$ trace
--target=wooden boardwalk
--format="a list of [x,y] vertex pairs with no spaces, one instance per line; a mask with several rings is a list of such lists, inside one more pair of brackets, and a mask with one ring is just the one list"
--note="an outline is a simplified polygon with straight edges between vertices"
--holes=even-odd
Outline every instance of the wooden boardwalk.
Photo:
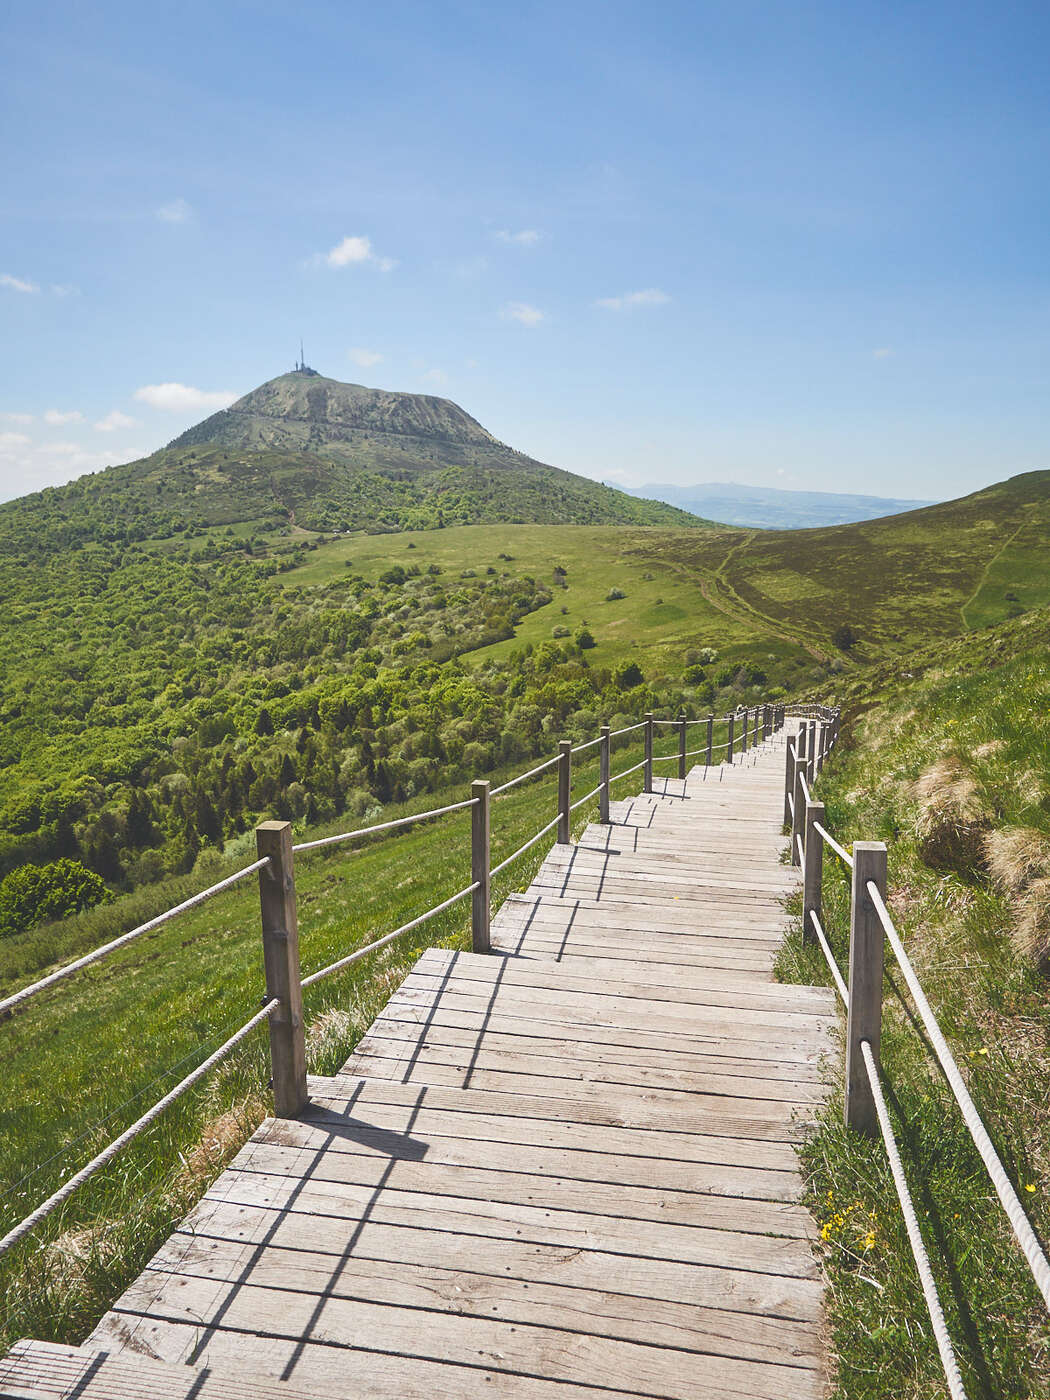
[[311,1080],[312,1106],[300,1120],[267,1120],[80,1350],[24,1342],[0,1368],[0,1397],[260,1397],[341,1396],[383,1400],[454,1400],[486,1394],[523,1400],[628,1396],[802,1400],[825,1394],[820,1275],[792,1143],[823,1089],[818,1063],[835,1022],[831,991],[773,984],[770,976],[796,871],[780,863],[784,732],[737,764],[657,785],[662,792],[613,804],[611,826],[591,825],[576,846],[554,847],[527,892],[511,896],[492,922],[493,955],[427,951],[337,1076]]

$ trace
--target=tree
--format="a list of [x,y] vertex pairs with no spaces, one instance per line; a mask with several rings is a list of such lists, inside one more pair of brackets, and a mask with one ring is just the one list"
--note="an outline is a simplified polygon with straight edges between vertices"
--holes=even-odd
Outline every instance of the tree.
[[274,727],[272,718],[267,708],[263,706],[259,711],[256,721],[255,728],[256,734],[260,736],[266,736],[274,734]]
[[25,864],[9,874],[0,884],[0,936],[9,936],[44,922],[68,917],[110,899],[109,891],[101,878],[78,861],[64,858],[44,866]]
[[842,650],[849,650],[856,644],[857,637],[850,624],[842,624],[832,633],[832,642]]
[[633,688],[644,682],[644,675],[636,662],[622,662],[615,670],[613,674],[614,683],[622,690]]
[[576,643],[580,650],[592,649],[596,644],[595,640],[591,632],[585,628],[581,628],[576,637]]

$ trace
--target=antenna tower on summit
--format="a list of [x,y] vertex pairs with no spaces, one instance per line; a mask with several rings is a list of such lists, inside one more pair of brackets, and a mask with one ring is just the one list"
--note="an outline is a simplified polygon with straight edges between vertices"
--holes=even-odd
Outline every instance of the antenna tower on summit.
[[294,373],[312,376],[316,376],[318,372],[306,366],[302,338],[300,344],[300,355],[294,367]]

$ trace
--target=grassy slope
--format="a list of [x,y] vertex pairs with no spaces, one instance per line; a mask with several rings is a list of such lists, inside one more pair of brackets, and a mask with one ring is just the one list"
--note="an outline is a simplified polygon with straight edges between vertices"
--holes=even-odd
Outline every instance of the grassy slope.
[[[1046,876],[1050,876],[1050,613],[1044,612],[936,647],[854,678],[845,700],[850,722],[844,742],[818,786],[839,839],[883,839],[889,844],[890,904],[908,950],[1006,1167],[1044,1241],[1050,1240],[1050,1117],[1046,1089],[1050,1060],[1050,998],[1030,952],[1033,935],[1050,946]],[[970,1397],[1035,1397],[1050,1394],[1050,1333],[1046,1313],[949,1092],[917,1032],[899,973],[891,960],[885,986],[883,1061],[904,1160]],[[827,1241],[831,1327],[841,1366],[837,1395],[849,1400],[939,1396],[946,1393],[881,1143],[866,1143],[840,1127],[840,1085],[819,1131],[805,1149],[810,1199]],[[848,893],[845,871],[828,855],[824,914],[841,967],[848,961]],[[828,982],[821,954],[801,947],[796,930],[781,958],[781,974],[791,980]]]

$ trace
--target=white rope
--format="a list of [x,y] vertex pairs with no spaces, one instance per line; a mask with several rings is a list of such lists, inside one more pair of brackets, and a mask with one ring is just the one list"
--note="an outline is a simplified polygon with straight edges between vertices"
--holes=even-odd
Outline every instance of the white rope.
[[602,737],[599,733],[599,736],[589,741],[583,742],[572,747],[571,751],[573,754],[583,752],[601,742]]
[[602,790],[605,785],[600,782],[593,790],[570,805],[569,812],[575,811],[575,810],[598,795]]
[[509,780],[498,787],[491,790],[490,796],[495,797],[509,790],[519,784],[537,775],[559,763],[561,755],[557,755],[552,758],[529,770]]
[[866,886],[924,1024],[943,1070],[1012,1227],[1019,1245],[1028,1263],[1046,1305],[1050,1311],[1050,1265],[1029,1223],[1020,1200],[1007,1176],[916,975],[877,886],[869,880]]
[[390,943],[400,936],[464,898],[478,888],[480,881],[474,883],[392,932],[302,979],[300,986],[304,989]]
[[644,720],[637,723],[611,732],[610,737],[615,737],[632,732],[645,726],[646,721]]
[[967,1400],[929,1262],[893,1133],[870,1043],[862,1039],[860,1046],[880,1126],[913,1254],[925,1297],[940,1357],[952,1400]]
[[552,829],[561,819],[559,814],[531,838],[498,865],[490,870],[490,880],[513,862]]
[[163,924],[180,913],[187,911],[268,864],[271,857],[266,856],[121,936],[0,1001],[0,1014],[17,1005],[69,975],[94,963],[113,951]]
[[210,1056],[79,1171],[55,1191],[51,1196],[4,1236],[0,1241],[0,1256],[7,1252],[70,1196],[86,1181],[110,1161],[169,1106],[197,1082],[220,1060],[234,1048],[281,1003],[276,997],[268,1001],[265,1006],[227,1040]]
[[795,834],[795,844],[799,859],[800,864],[804,863],[804,846],[801,834],[800,832]]
[[819,822],[814,821],[812,824],[813,828],[849,868],[853,868],[853,858],[830,834]]
[[480,799],[469,798],[440,808],[414,814],[398,819],[357,830],[293,845],[292,850],[297,853],[348,841],[371,834],[411,824],[439,816],[475,805]]
[[617,781],[627,776],[645,766],[647,760],[643,759],[638,763],[627,769],[617,774],[613,775],[610,779],[610,783]]
[[810,917],[820,946],[828,963],[829,969],[834,980],[835,985],[844,1004],[848,1004],[848,994],[846,984],[839,969],[819,919],[815,910],[810,909]]

